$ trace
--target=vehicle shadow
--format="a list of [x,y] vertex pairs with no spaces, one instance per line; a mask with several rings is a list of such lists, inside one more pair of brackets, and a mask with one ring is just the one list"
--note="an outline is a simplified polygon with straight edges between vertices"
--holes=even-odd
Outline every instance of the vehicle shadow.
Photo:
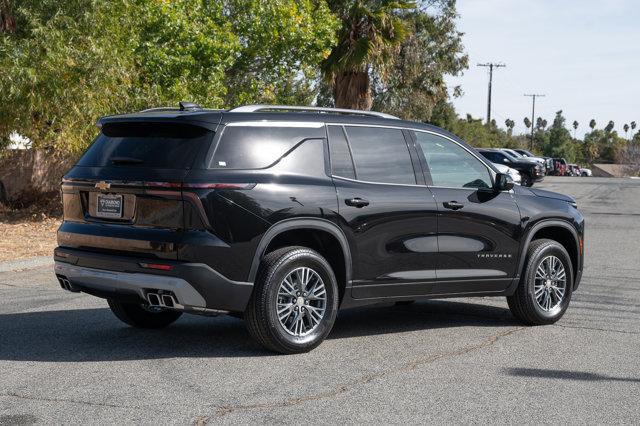
[[640,378],[620,377],[614,377],[601,374],[577,371],[559,370],[524,368],[510,368],[505,370],[509,375],[533,378],[558,379],[586,381],[608,381],[631,382],[640,383]]
[[[0,360],[56,362],[91,362],[147,359],[211,357],[245,357],[274,355],[263,349],[251,339],[241,320],[227,316],[211,318],[185,315],[169,327],[161,330],[147,330],[131,328],[119,322],[107,308],[5,314],[0,316]],[[479,304],[432,300],[407,306],[384,306],[353,309],[341,311],[329,339],[338,339],[415,331],[468,326],[491,327],[511,326],[515,323],[507,309]]]

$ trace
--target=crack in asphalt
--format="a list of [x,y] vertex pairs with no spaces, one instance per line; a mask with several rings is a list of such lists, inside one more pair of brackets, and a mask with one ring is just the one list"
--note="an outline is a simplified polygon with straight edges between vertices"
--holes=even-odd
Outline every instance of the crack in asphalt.
[[91,406],[95,406],[112,408],[135,409],[141,410],[144,407],[130,406],[88,401],[76,400],[68,398],[57,398],[43,397],[21,394],[14,392],[7,392],[5,393],[0,393],[0,397],[10,397],[27,400],[38,401],[53,402],[64,403],[68,403]]
[[[358,386],[365,385],[373,381],[390,375],[414,370],[421,366],[433,363],[442,359],[465,355],[471,352],[483,349],[491,346],[500,339],[513,334],[521,330],[527,329],[530,327],[516,327],[490,336],[479,343],[474,345],[412,361],[399,366],[390,368],[377,373],[368,374],[350,382],[336,386],[333,390],[322,392],[315,394],[268,403],[259,403],[253,404],[221,406],[217,410],[213,418],[217,419],[238,411],[245,411],[276,408],[282,408],[300,405],[307,402],[333,398],[338,396]],[[211,418],[208,416],[199,416],[195,418],[194,423],[198,425],[206,424]]]
[[640,335],[640,332],[611,329],[599,328],[592,327],[576,326],[562,325],[558,324],[554,324],[552,325],[558,327],[562,328],[579,329],[591,330],[594,331],[611,332],[623,334]]

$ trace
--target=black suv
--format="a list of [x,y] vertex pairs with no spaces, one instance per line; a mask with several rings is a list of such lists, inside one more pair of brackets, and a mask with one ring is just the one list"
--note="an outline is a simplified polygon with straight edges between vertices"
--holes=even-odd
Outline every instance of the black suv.
[[533,186],[534,182],[538,182],[542,181],[545,175],[544,167],[539,163],[533,160],[519,159],[502,150],[494,149],[486,149],[482,148],[477,150],[479,153],[490,161],[497,164],[502,164],[512,168],[520,172],[522,179],[521,184],[524,186],[529,187]]
[[55,252],[55,272],[62,288],[106,298],[115,316],[131,326],[154,328],[167,326],[185,312],[206,315],[225,313],[244,317],[251,334],[268,349],[285,353],[306,352],[321,343],[333,326],[338,309],[387,302],[408,302],[416,299],[469,296],[506,296],[512,313],[526,324],[548,324],[557,321],[564,313],[583,272],[583,219],[572,197],[517,186],[459,138],[433,126],[400,120],[382,113],[305,107],[246,106],[228,110],[206,110],[184,102],[179,109],[157,109],[99,119],[100,135],[62,181],[64,215]]

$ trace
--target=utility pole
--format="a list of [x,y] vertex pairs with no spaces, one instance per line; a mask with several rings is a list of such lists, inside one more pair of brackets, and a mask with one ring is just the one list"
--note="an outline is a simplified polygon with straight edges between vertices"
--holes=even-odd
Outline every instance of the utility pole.
[[493,67],[497,68],[506,67],[506,65],[502,63],[498,63],[488,62],[490,63],[478,64],[476,66],[484,67],[488,67],[489,69],[488,95],[487,116],[487,126],[489,126],[491,122],[491,101],[492,87],[492,83]]
[[535,124],[535,103],[536,97],[544,97],[547,95],[543,94],[524,94],[524,96],[531,97],[532,99],[532,108],[531,129],[531,136],[529,150],[532,151],[533,149],[534,130]]

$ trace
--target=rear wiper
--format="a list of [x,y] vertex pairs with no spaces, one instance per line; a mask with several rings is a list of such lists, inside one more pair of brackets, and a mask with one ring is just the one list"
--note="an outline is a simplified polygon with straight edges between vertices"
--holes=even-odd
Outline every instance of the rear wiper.
[[143,160],[141,159],[130,157],[114,157],[110,160],[112,164],[139,164],[143,163]]

